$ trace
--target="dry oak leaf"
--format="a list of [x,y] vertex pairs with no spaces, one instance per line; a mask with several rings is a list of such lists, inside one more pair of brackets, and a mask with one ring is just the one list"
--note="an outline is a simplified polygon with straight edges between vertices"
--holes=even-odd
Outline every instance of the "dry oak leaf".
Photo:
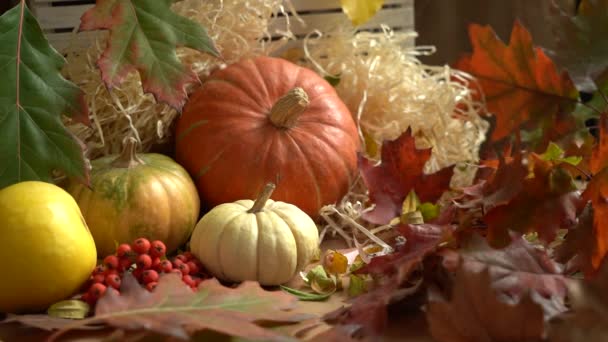
[[576,226],[568,230],[563,242],[555,248],[555,258],[557,262],[564,263],[568,263],[568,269],[572,272],[582,271],[587,279],[595,274],[596,270],[592,262],[594,254],[596,250],[596,243],[593,228],[593,210],[591,206],[587,205],[579,217]]
[[380,165],[374,166],[372,161],[360,155],[359,164],[363,180],[369,191],[370,199],[375,205],[374,210],[365,213],[362,218],[374,224],[386,224],[394,218],[400,216],[403,202],[410,191],[414,190],[421,202],[436,202],[444,192],[448,190],[453,173],[453,166],[445,168],[433,174],[424,174],[423,169],[431,154],[431,149],[417,149],[415,145],[415,139],[409,127],[400,137],[393,141],[385,141],[382,145]]
[[608,252],[608,154],[608,114],[605,113],[601,115],[599,126],[599,139],[598,143],[594,149],[590,162],[590,169],[594,175],[592,179],[588,184],[586,189],[582,195],[585,200],[591,201],[594,213],[593,218],[593,247],[591,259],[593,269],[597,270],[600,264]]
[[578,92],[567,73],[559,73],[554,64],[540,48],[535,48],[530,34],[519,21],[515,21],[511,35],[509,45],[505,45],[490,27],[473,24],[469,25],[469,34],[474,53],[463,57],[456,63],[455,67],[475,76],[478,80],[486,100],[488,111],[496,116],[496,126],[491,137],[491,141],[497,141],[509,136],[521,128],[534,129],[545,125],[546,134],[554,135],[553,129],[565,133],[573,124],[570,117],[562,117],[563,109],[574,104],[578,97]]
[[144,92],[153,94],[157,101],[166,103],[178,110],[182,108],[187,98],[186,87],[199,81],[197,75],[181,63],[176,53],[176,48],[183,46],[218,56],[219,54],[204,28],[197,23],[175,13],[171,9],[172,0],[97,0],[95,6],[83,14],[81,18],[80,31],[97,30],[110,30],[106,48],[97,61],[104,82],[109,89],[119,85],[130,71],[137,70],[140,75]]
[[54,340],[73,329],[102,323],[113,328],[127,330],[143,330],[180,339],[188,339],[192,333],[206,329],[237,337],[264,340],[290,340],[284,336],[255,324],[261,322],[292,323],[302,321],[312,316],[289,311],[297,304],[297,298],[280,291],[265,291],[255,282],[247,281],[235,288],[224,287],[215,278],[203,281],[195,292],[182,282],[181,278],[174,274],[167,274],[162,276],[156,289],[151,293],[137,283],[137,280],[128,272],[123,279],[120,294],[111,289],[97,302],[95,314],[92,318],[81,320],[61,329],[51,336],[50,340]]
[[491,278],[492,286],[495,290],[513,297],[519,298],[531,289],[545,297],[555,297],[563,301],[567,292],[567,286],[570,280],[562,274],[562,266],[551,259],[544,249],[537,248],[520,236],[513,236],[513,242],[503,249],[495,249],[488,245],[484,238],[475,234],[457,250],[444,250],[440,252],[444,259],[443,265],[446,269],[453,272],[459,267],[472,272],[478,272],[487,269]]
[[354,272],[358,274],[367,273],[383,278],[383,285],[376,286],[370,291],[354,298],[351,305],[337,310],[325,315],[324,319],[333,324],[340,324],[344,326],[357,326],[361,328],[363,334],[376,336],[382,333],[387,326],[389,321],[388,306],[419,293],[420,282],[411,287],[405,287],[411,273],[423,262],[424,258],[437,250],[441,244],[450,238],[453,227],[447,225],[443,226],[430,224],[423,224],[419,225],[402,225],[395,229],[406,239],[406,243],[398,247],[394,253],[373,258],[370,263]]
[[608,287],[608,259],[604,259],[601,264],[599,269],[594,278],[584,281],[572,282],[569,286],[569,296],[572,310],[570,312],[555,318],[550,321],[549,340],[553,342],[605,342],[608,335],[608,296],[606,290]]
[[526,295],[516,302],[507,297],[498,298],[496,293],[491,284],[491,276],[487,270],[480,272],[471,272],[460,268],[456,273],[451,298],[448,302],[433,291],[429,291],[429,302],[426,308],[426,314],[431,334],[438,342],[488,342],[541,341],[544,334],[544,318],[542,306],[533,301],[530,295]]

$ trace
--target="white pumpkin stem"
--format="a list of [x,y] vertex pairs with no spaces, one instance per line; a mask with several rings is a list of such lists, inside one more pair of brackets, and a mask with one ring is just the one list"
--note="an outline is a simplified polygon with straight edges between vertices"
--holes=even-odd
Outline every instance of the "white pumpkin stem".
[[295,125],[299,116],[306,110],[310,102],[307,93],[300,86],[292,89],[280,98],[273,106],[269,114],[270,121],[277,127],[286,129],[291,128]]
[[138,144],[138,141],[132,137],[128,137],[124,143],[123,149],[121,153],[111,164],[112,167],[121,168],[130,168],[145,164],[145,162],[137,156],[136,152]]
[[248,213],[257,213],[263,210],[265,206],[267,201],[271,196],[276,187],[274,183],[270,183],[266,184],[263,190],[259,196],[258,196],[253,205],[251,209],[248,210]]

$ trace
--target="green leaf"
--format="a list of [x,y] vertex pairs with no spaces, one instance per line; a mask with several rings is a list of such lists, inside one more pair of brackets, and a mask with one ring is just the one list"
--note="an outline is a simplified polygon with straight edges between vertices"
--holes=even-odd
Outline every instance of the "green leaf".
[[88,112],[84,99],[84,94],[78,87],[61,76],[60,71],[66,60],[50,46],[36,20],[27,7],[22,2],[0,17],[0,74],[2,78],[0,85],[0,166],[0,188],[22,181],[35,180],[51,182],[53,170],[62,170],[67,175],[88,182],[88,170],[85,165],[84,146],[63,126],[61,114],[71,116],[73,120],[88,124]]
[[311,287],[316,293],[323,294],[330,294],[336,291],[338,285],[336,277],[327,274],[323,265],[318,265],[307,273],[304,279],[305,283]]
[[103,29],[111,30],[106,49],[97,62],[103,79],[108,88],[119,86],[129,71],[136,70],[140,73],[144,92],[153,94],[157,101],[164,102],[180,111],[187,98],[186,87],[199,81],[197,75],[191,70],[183,65],[176,55],[176,47],[183,46],[218,56],[219,54],[204,28],[192,21],[173,12],[170,7],[174,0],[97,0],[96,6],[85,12],[81,19],[80,31]]
[[352,297],[358,296],[366,292],[367,288],[365,280],[363,277],[357,275],[351,274],[350,276],[350,280],[348,290],[348,295]]
[[428,202],[426,202],[419,205],[418,210],[422,215],[424,222],[428,222],[439,216],[440,210],[439,206],[435,204]]
[[47,314],[52,317],[68,319],[84,319],[88,314],[90,310],[90,307],[87,303],[80,300],[65,300],[54,304],[47,310]]
[[295,296],[300,300],[305,301],[323,301],[329,298],[334,292],[324,293],[321,294],[317,293],[306,292],[295,289],[285,286],[282,285],[280,286],[282,290]]
[[340,0],[344,12],[348,16],[351,21],[353,25],[357,26],[361,25],[365,23],[375,15],[383,6],[384,0]]
[[574,166],[578,165],[582,161],[582,157],[573,156],[565,157],[565,151],[561,147],[551,141],[546,151],[540,155],[541,160],[549,161],[557,163],[565,163],[570,164]]

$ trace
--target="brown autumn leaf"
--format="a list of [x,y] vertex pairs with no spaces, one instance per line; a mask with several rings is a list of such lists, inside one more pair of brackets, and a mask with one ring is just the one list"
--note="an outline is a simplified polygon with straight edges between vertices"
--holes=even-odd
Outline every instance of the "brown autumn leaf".
[[515,21],[509,42],[506,46],[490,27],[473,24],[469,25],[469,34],[473,49],[473,53],[463,57],[456,63],[456,67],[471,74],[477,78],[483,91],[489,112],[495,114],[496,124],[491,137],[491,141],[498,141],[513,134],[521,128],[532,130],[542,128],[546,136],[552,136],[557,132],[562,133],[570,131],[574,124],[572,117],[562,115],[578,98],[578,92],[567,73],[559,73],[554,64],[540,48],[534,47],[531,35],[520,22]]
[[290,311],[296,306],[297,298],[280,291],[265,291],[255,282],[247,281],[235,288],[224,287],[215,278],[203,281],[196,292],[192,291],[176,274],[169,274],[162,276],[156,289],[152,293],[140,286],[132,274],[126,273],[121,286],[121,293],[110,289],[97,303],[94,317],[77,321],[59,330],[51,336],[50,341],[55,340],[70,330],[95,324],[103,324],[113,328],[127,330],[140,330],[186,340],[192,333],[203,330],[210,330],[237,337],[266,340],[288,340],[288,338],[272,330],[263,328],[257,322],[293,323],[307,319],[311,316]]
[[360,155],[359,160],[359,165],[364,182],[369,190],[370,199],[376,206],[374,210],[365,213],[363,218],[372,223],[379,224],[385,224],[394,218],[400,216],[403,201],[411,190],[415,191],[421,202],[435,202],[448,189],[453,173],[453,166],[428,175],[423,173],[423,169],[431,154],[431,149],[417,149],[415,145],[415,139],[409,127],[400,137],[393,141],[387,141],[382,144],[381,157],[381,164],[375,167],[371,161]]
[[588,184],[582,196],[586,200],[591,201],[594,213],[593,218],[593,242],[591,258],[592,268],[597,271],[600,264],[608,252],[608,154],[608,114],[604,113],[600,119],[599,126],[599,139],[598,143],[593,151],[590,163],[590,169],[594,175],[592,179]]
[[544,334],[544,317],[543,308],[533,300],[528,293],[517,301],[505,296],[498,297],[491,285],[491,277],[487,269],[480,272],[473,272],[458,268],[455,277],[453,290],[449,301],[434,291],[429,291],[429,302],[426,308],[426,313],[431,335],[439,342],[484,342],[541,341]]
[[587,205],[581,214],[578,218],[578,222],[576,226],[568,230],[563,242],[555,248],[555,260],[562,263],[568,263],[568,268],[573,272],[582,271],[586,277],[591,277],[595,272],[592,261],[593,254],[595,250],[595,241],[593,229],[593,211],[591,206]]
[[[513,175],[504,175],[510,180],[502,182],[503,186],[516,188],[520,191],[506,203],[489,209],[482,220],[488,225],[488,240],[493,247],[504,247],[510,243],[509,231],[515,231],[523,234],[531,232],[537,232],[540,240],[548,244],[555,239],[558,229],[570,227],[576,222],[576,216],[583,204],[571,175],[566,169],[549,161],[542,160],[539,155],[530,154],[527,162],[529,171],[523,179],[515,180]],[[498,192],[507,191],[511,197],[514,191],[498,188]],[[484,202],[488,202],[488,198],[484,198]],[[516,176],[521,178],[521,173]]]
[[606,289],[608,288],[608,259],[604,259],[601,264],[599,269],[594,278],[589,280],[573,282],[569,285],[569,295],[572,311],[552,319],[550,322],[549,336],[549,340],[553,342],[601,342],[605,341],[608,334],[608,297]]
[[502,249],[495,249],[490,246],[483,237],[474,234],[468,241],[464,242],[459,250],[445,250],[440,253],[444,258],[443,266],[448,270],[454,272],[460,267],[467,271],[478,272],[487,269],[491,278],[492,286],[495,290],[513,297],[519,298],[530,290],[534,290],[544,297],[554,297],[563,300],[567,292],[567,285],[570,280],[562,274],[562,266],[553,261],[544,249],[537,248],[520,236],[513,236],[512,243]]
[[[342,308],[327,314],[324,319],[330,323],[346,326],[357,326],[361,328],[363,334],[367,336],[376,336],[380,334],[386,329],[389,320],[388,307],[420,293],[421,281],[416,282],[412,285],[407,283],[413,270],[423,262],[424,258],[437,250],[442,243],[450,239],[454,227],[447,225],[421,224],[419,225],[402,225],[396,228],[398,232],[406,241],[405,245],[398,246],[394,252],[390,254],[373,258],[370,263],[357,270],[354,274],[370,274],[380,280],[381,285],[375,286],[372,290],[353,299],[351,306]],[[410,304],[417,308],[419,304],[417,300],[409,300]]]

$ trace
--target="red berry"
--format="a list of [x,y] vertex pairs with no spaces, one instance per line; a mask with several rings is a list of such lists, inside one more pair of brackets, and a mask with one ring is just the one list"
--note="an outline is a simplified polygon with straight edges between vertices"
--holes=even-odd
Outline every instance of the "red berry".
[[150,255],[144,254],[139,254],[136,260],[137,268],[140,269],[145,270],[149,269],[152,265],[152,259]]
[[98,283],[99,283],[103,284],[105,280],[105,275],[103,274],[95,274],[92,280],[93,284]]
[[166,248],[165,244],[161,241],[160,240],[156,240],[151,243],[150,255],[154,257],[161,257],[165,255],[166,253]]
[[183,253],[183,255],[186,259],[186,261],[189,261],[195,258],[193,254],[189,251],[187,251]]
[[109,255],[105,257],[103,261],[103,265],[105,266],[106,270],[113,270],[118,269],[119,265],[119,258],[115,255]]
[[189,274],[194,275],[198,274],[199,270],[199,267],[193,261],[189,261],[185,264],[188,266],[189,270]]
[[156,270],[160,267],[161,259],[158,257],[153,257],[152,255],[152,264],[151,268],[155,270]]
[[173,268],[173,267],[172,263],[168,260],[162,260],[160,263],[158,269],[156,270],[160,272],[169,273]]
[[120,245],[119,245],[116,250],[116,255],[120,258],[121,258],[127,255],[132,252],[132,249],[130,245],[125,243]]
[[88,292],[90,298],[94,300],[96,300],[100,298],[106,291],[107,287],[104,285],[100,283],[96,283],[91,286],[91,287]]
[[190,270],[187,264],[183,263],[176,267],[181,271],[183,275],[188,275],[190,272]]
[[119,275],[117,274],[110,274],[106,276],[105,281],[106,285],[109,286],[113,287],[115,289],[119,289],[121,284],[121,279]]
[[196,284],[193,278],[189,275],[185,275],[182,277],[182,281],[187,285],[191,287],[196,285],[194,284]]
[[158,283],[156,282],[151,282],[146,284],[146,287],[148,291],[152,291],[157,287]]
[[179,265],[184,264],[184,263],[185,262],[180,259],[175,258],[172,262],[173,268],[177,268]]
[[198,277],[192,277],[193,281],[194,280],[196,288],[197,286],[198,288],[198,286],[203,280],[202,278]]
[[136,253],[140,254],[144,254],[149,252],[151,245],[149,240],[145,238],[139,238],[134,241],[132,248]]
[[130,268],[133,263],[129,256],[124,256],[120,258],[120,261],[119,270],[125,272],[123,271],[127,271]]
[[100,265],[96,266],[92,274],[94,275],[99,274],[104,274],[106,269],[104,265]]
[[145,270],[142,275],[142,279],[145,284],[147,284],[153,282],[157,282],[159,278],[159,274],[154,270],[152,270],[148,269],[150,270]]
[[85,292],[85,293],[81,295],[80,300],[84,301],[85,302],[91,306],[94,306],[96,301],[97,300],[93,299],[89,293],[90,292]]
[[143,273],[145,270],[140,268],[136,268],[136,269],[132,271],[132,275],[140,282],[141,282],[143,274]]
[[179,260],[184,263],[185,263],[189,260],[188,259],[184,254],[179,254],[175,257],[175,261]]

